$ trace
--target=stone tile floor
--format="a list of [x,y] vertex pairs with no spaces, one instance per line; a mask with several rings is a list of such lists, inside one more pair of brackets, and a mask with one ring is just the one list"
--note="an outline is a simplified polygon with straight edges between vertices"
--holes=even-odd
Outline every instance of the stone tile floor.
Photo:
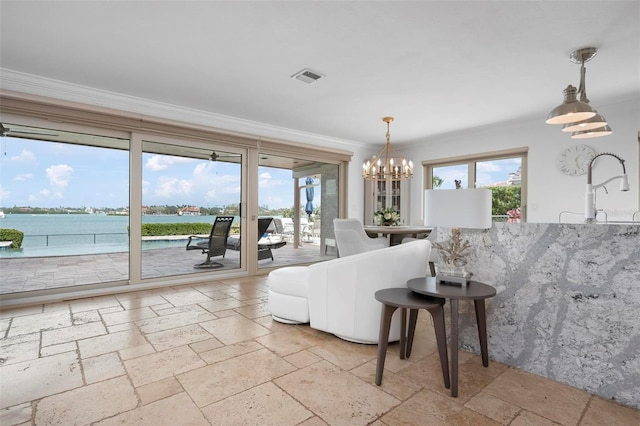
[[3,310],[0,314],[0,425],[13,425],[415,425],[640,425],[640,411],[493,361],[484,369],[478,355],[461,351],[459,398],[452,398],[443,385],[433,332],[427,315],[421,314],[411,359],[399,360],[397,344],[390,344],[382,386],[374,385],[377,346],[350,343],[303,325],[287,325],[274,322],[269,315],[264,277],[250,277],[92,298],[52,304]]

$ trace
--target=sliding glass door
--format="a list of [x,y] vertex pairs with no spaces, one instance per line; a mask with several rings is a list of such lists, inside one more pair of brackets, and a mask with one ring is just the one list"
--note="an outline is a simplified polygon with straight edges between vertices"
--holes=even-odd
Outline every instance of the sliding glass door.
[[129,139],[100,136],[92,134],[22,126],[3,123],[7,135],[1,138],[2,152],[0,179],[2,185],[0,193],[0,286],[3,295],[27,292],[46,293],[62,288],[90,287],[118,283],[125,284],[129,278]]
[[[191,274],[221,270],[239,269],[241,265],[240,249],[240,209],[242,197],[242,151],[182,141],[160,142],[156,140],[142,140],[141,172],[142,178],[140,219],[141,225],[141,278],[146,279]],[[217,217],[229,217],[232,224],[221,236],[219,229],[213,229]],[[210,250],[210,244],[216,243],[217,249]],[[214,239],[210,240],[212,230],[216,235]]]

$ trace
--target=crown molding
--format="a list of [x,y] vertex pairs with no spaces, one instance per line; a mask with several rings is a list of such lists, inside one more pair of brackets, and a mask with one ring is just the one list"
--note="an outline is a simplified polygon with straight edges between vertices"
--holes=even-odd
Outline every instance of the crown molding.
[[369,147],[366,143],[330,137],[267,124],[170,104],[164,103],[89,87],[57,80],[0,68],[0,88],[32,95],[40,96],[150,116],[158,118],[200,125],[224,131],[254,135],[259,138],[269,138],[343,149],[347,146],[358,148]]

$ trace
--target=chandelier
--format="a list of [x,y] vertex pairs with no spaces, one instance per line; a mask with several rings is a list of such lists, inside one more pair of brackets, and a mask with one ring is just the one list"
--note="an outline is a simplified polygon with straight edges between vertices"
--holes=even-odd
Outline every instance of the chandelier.
[[413,162],[404,158],[396,149],[391,146],[390,139],[389,125],[395,119],[392,117],[385,117],[381,119],[387,124],[386,144],[377,154],[372,160],[367,160],[363,165],[363,178],[366,180],[410,180],[413,176]]

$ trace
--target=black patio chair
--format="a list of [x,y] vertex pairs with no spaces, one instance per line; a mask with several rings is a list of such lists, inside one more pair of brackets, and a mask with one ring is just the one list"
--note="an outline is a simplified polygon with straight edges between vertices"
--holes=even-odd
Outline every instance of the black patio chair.
[[231,226],[235,216],[217,216],[212,227],[210,235],[207,239],[196,236],[189,236],[186,251],[195,250],[201,250],[203,254],[208,254],[204,262],[194,265],[194,268],[200,269],[215,268],[223,267],[222,263],[210,261],[212,257],[219,256],[224,257],[227,249],[227,242]]

